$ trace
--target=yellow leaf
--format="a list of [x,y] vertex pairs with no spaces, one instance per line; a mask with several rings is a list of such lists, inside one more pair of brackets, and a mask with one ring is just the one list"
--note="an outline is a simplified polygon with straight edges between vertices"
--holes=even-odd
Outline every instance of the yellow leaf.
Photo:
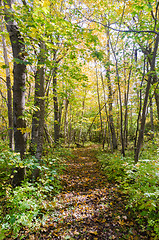
[[94,235],[98,235],[98,232],[96,231],[90,231],[89,233]]
[[119,223],[120,225],[124,225],[125,224],[123,220],[119,220]]
[[48,0],[44,0],[43,3],[43,7],[51,6],[50,5],[50,1]]

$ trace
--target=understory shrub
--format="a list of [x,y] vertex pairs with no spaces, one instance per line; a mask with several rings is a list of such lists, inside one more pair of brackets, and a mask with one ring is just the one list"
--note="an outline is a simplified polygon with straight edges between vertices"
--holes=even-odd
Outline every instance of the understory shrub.
[[[60,150],[56,150],[56,153],[45,156],[39,163],[37,159],[33,156],[26,156],[22,162],[18,153],[14,153],[8,150],[9,149],[4,149],[0,154],[0,221],[0,239],[5,239],[10,236],[12,239],[17,238],[20,230],[24,228],[28,228],[31,230],[38,227],[45,222],[45,218],[46,218],[49,211],[53,211],[55,204],[55,195],[60,191],[61,185],[60,187],[59,173],[63,170],[65,162],[63,152]],[[12,169],[17,167],[25,168],[25,178],[21,185],[14,188],[10,185],[10,180],[12,177]],[[34,168],[39,168],[40,172],[40,176],[35,183],[31,182],[30,179],[31,174]],[[61,151],[62,153],[60,157]]]
[[157,149],[152,145],[153,148],[151,150],[151,144],[148,145],[149,151],[147,155],[150,157],[150,152],[152,152],[151,159],[145,159],[146,153],[145,151],[141,158],[137,164],[134,165],[133,154],[129,152],[129,157],[123,158],[119,153],[109,154],[104,152],[99,154],[98,158],[101,163],[103,169],[109,180],[117,183],[119,188],[128,196],[128,203],[126,208],[131,210],[136,217],[138,222],[143,229],[143,231],[151,232],[154,239],[158,239],[159,235],[159,200],[159,162],[158,158]]

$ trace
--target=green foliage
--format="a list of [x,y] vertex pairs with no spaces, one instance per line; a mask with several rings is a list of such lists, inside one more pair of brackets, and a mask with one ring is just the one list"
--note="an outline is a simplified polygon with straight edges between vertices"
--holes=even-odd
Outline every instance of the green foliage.
[[101,61],[103,60],[103,55],[104,55],[102,51],[93,51],[95,52],[91,52],[93,53],[91,54],[93,58],[96,58]]
[[3,210],[1,210],[1,214],[2,218],[0,219],[1,227],[1,231],[0,239],[4,239],[6,235],[7,236],[11,236],[15,238],[18,236],[18,233],[22,227],[28,227],[33,228],[39,221],[38,215],[39,216],[40,215],[42,206],[42,202],[44,199],[44,195],[43,197],[42,191],[32,184],[27,182],[25,182],[19,187],[14,188],[16,189],[12,189],[11,186],[7,186],[5,199],[3,202]]
[[159,237],[158,225],[159,223],[159,214],[157,210],[158,208],[159,189],[158,191],[159,184],[158,175],[159,164],[158,160],[152,160],[146,159],[144,160],[140,160],[136,165],[132,165],[128,163],[125,163],[126,170],[127,176],[123,181],[122,184],[124,189],[124,193],[128,194],[130,197],[129,205],[127,207],[132,209],[134,212],[138,211],[137,218],[138,221],[144,228],[147,222],[148,224],[147,230],[151,230],[152,226]]
[[[104,151],[101,155],[101,152],[98,156],[98,158],[102,165],[103,170],[105,171],[107,175],[108,181],[112,182],[113,181],[117,182],[121,182],[122,179],[126,176],[126,172],[124,170],[124,160],[117,152],[113,154],[109,153],[104,153]],[[120,162],[119,160],[120,158]]]
[[[109,181],[115,181],[122,190],[129,198],[128,204],[126,207],[131,210],[131,211],[136,217],[139,224],[143,227],[143,231],[148,231],[152,232],[153,239],[158,239],[159,233],[158,225],[159,223],[159,214],[158,210],[159,204],[158,205],[159,195],[159,168],[158,153],[157,155],[154,146],[156,145],[149,143],[149,147],[145,148],[144,154],[141,156],[142,158],[138,163],[134,165],[134,161],[131,153],[129,151],[129,157],[124,158],[118,154],[100,153],[98,157],[107,176]],[[151,154],[151,158],[145,159],[146,153],[149,158]]]
[[[22,162],[19,155],[20,154],[11,152],[7,149],[0,153],[0,182],[2,183],[0,187],[1,192],[0,197],[1,206],[0,209],[0,239],[4,239],[7,237],[12,237],[12,239],[17,237],[20,230],[27,227],[31,230],[39,226],[44,223],[48,211],[53,211],[54,206],[55,204],[54,200],[54,196],[58,193],[61,187],[60,185],[60,181],[58,176],[64,167],[65,156],[70,154],[68,153],[70,152],[59,149],[53,152],[46,155],[40,162],[33,156],[26,156]],[[12,169],[16,167],[25,167],[25,180],[21,185],[14,188],[10,184],[12,176]],[[34,168],[38,168],[40,171],[40,175],[36,183],[30,182],[31,174]]]

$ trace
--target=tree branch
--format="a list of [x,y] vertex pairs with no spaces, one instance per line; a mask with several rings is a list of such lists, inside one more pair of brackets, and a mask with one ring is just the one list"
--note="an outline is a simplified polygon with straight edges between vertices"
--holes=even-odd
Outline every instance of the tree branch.
[[6,83],[6,80],[4,78],[0,77],[1,80],[5,83]]
[[158,32],[154,30],[141,30],[127,29],[128,30],[124,29],[123,30],[121,29],[117,29],[112,27],[107,24],[103,24],[102,22],[96,21],[97,20],[87,18],[80,10],[76,8],[76,9],[87,21],[96,23],[102,25],[103,27],[108,28],[114,31],[126,33],[150,33],[154,34],[159,35],[159,32]]
[[1,90],[0,89],[0,94],[3,100],[4,99],[6,103],[7,101],[7,100],[5,96],[3,94]]

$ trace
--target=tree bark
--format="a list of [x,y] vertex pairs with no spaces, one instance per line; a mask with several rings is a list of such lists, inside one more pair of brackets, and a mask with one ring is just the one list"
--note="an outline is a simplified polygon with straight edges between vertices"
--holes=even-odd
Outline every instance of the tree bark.
[[[125,109],[124,124],[124,140],[125,146],[127,149],[128,141],[128,101],[129,97],[130,81],[132,69],[132,65],[129,72],[128,81],[126,84],[126,71],[125,67],[124,70],[125,86]],[[127,84],[127,89],[126,87]]]
[[41,158],[43,141],[44,121],[45,110],[45,106],[44,95],[45,95],[44,90],[44,81],[45,77],[44,68],[44,52],[43,52],[45,49],[44,43],[41,42],[40,47],[40,52],[38,58],[37,70],[35,76],[35,86],[34,101],[34,105],[36,109],[33,114],[32,123],[32,131],[31,146],[31,150],[32,154],[36,154],[36,156],[38,151],[38,159],[40,159]]
[[155,98],[157,110],[158,122],[159,120],[159,94],[156,92],[159,91],[159,89],[158,89],[156,90],[155,91]]
[[[103,75],[101,70],[101,79],[103,91],[104,99],[104,103],[105,111],[107,119],[108,125],[108,134],[109,136],[108,137],[110,141],[110,146],[112,154],[113,152],[113,147],[111,139],[111,135],[109,129],[110,131],[110,124],[108,116],[107,104],[106,97],[105,89]],[[104,139],[106,139],[106,125],[105,128],[105,135]],[[109,146],[109,142],[108,140],[108,144]],[[105,140],[104,141],[105,143]]]
[[[2,40],[3,52],[4,60],[6,67],[6,77],[7,93],[7,100],[8,116],[8,123],[9,131],[8,129],[9,141],[9,146],[12,151],[14,150],[14,140],[13,123],[13,117],[12,100],[12,91],[11,86],[10,71],[8,58],[6,42],[4,35],[2,33]],[[1,31],[4,32],[4,29],[3,22],[1,22]]]
[[60,132],[59,117],[59,108],[58,104],[57,89],[57,66],[55,66],[53,78],[53,94],[54,110],[54,140],[55,144],[58,144],[59,142]]
[[[25,44],[13,15],[11,12],[13,11],[11,4],[15,1],[10,2],[12,1],[11,0],[7,0],[7,2],[5,6],[9,7],[9,11],[7,10],[8,8],[4,7],[5,11],[5,18],[7,30],[9,34],[10,39],[12,48],[14,62],[13,67],[13,118],[14,140],[15,150],[16,152],[20,152],[21,160],[23,160],[25,151],[26,149],[26,122],[24,118],[25,96],[25,89],[26,73],[25,56],[24,51],[25,53]],[[21,181],[25,180],[24,179],[25,172],[25,168],[22,168],[18,167],[14,169],[13,169],[12,173],[13,177],[11,182],[13,186],[15,186],[20,185]]]
[[123,126],[123,112],[122,107],[123,109],[122,104],[122,97],[120,85],[120,78],[118,68],[118,62],[115,51],[114,50],[112,44],[111,45],[111,46],[113,53],[115,61],[116,70],[116,74],[118,89],[119,97],[120,113],[120,133],[121,143],[122,149],[121,151],[123,156],[125,157],[125,146],[124,141]]
[[134,151],[136,151],[137,140],[139,128],[139,122],[141,117],[142,103],[142,89],[143,81],[145,77],[145,57],[144,59],[144,63],[143,70],[142,79],[140,85],[139,100],[139,109],[137,121],[137,126],[135,135],[134,144]]
[[154,139],[154,124],[153,111],[152,97],[153,96],[149,96],[149,100],[150,110],[150,116],[151,130],[151,138]]
[[65,104],[64,119],[64,137],[65,145],[67,143],[68,129],[68,109],[69,101],[67,97],[65,100]]
[[119,97],[120,107],[120,132],[121,140],[122,150],[122,154],[125,158],[125,146],[124,141],[123,126],[123,116],[122,103],[121,92],[119,78],[118,68],[117,63],[117,58],[116,60],[116,71],[118,82]]
[[[154,92],[155,96],[156,105],[157,109],[157,113],[158,119],[159,121],[159,86],[157,85]],[[153,84],[158,84],[159,82],[156,72],[155,73],[153,77]]]
[[138,140],[136,149],[135,154],[135,163],[137,163],[138,162],[141,146],[143,142],[144,133],[146,117],[146,111],[149,94],[149,92],[151,85],[152,79],[154,75],[155,67],[156,57],[158,48],[159,40],[159,35],[157,35],[154,48],[153,54],[150,66],[150,72],[148,78],[146,89],[145,97],[143,107],[142,114],[141,125]]
[[107,38],[107,54],[108,58],[107,59],[107,64],[106,71],[107,71],[106,75],[107,79],[108,95],[108,99],[109,115],[109,121],[112,138],[112,141],[113,149],[117,149],[117,140],[115,130],[113,116],[112,105],[113,101],[113,97],[111,84],[110,77],[110,41],[109,30],[108,28],[106,32]]
[[[24,118],[25,96],[25,87],[26,73],[25,56],[24,58],[25,47],[24,40],[21,35],[17,25],[15,21],[13,20],[13,16],[5,10],[5,16],[7,31],[8,31],[11,43],[14,61],[13,70],[14,79],[13,88],[13,119],[14,133],[14,137],[15,151],[19,151],[21,155],[21,159],[23,159],[26,146],[26,132],[25,134],[26,123]],[[7,4],[9,5],[10,9],[11,10],[12,10],[11,5],[11,0],[7,0]]]
[[[96,61],[95,60],[96,74],[96,82],[97,90],[98,104],[99,111],[100,121],[101,133],[100,131],[99,141],[101,141],[102,140],[103,142],[103,124],[101,110],[100,98],[99,91],[99,87],[98,74]],[[104,145],[104,142],[103,143]],[[104,149],[104,146],[103,147]]]
[[[32,140],[31,147],[32,153],[34,153],[36,158],[40,161],[42,156],[43,148],[44,130],[44,126],[45,106],[45,102],[44,98],[45,96],[44,85],[45,77],[44,62],[45,58],[44,54],[45,46],[43,42],[41,42],[40,45],[40,53],[38,57],[38,64],[36,73],[35,78],[35,87],[34,104],[37,109],[38,110],[34,111],[32,122]],[[39,169],[37,168],[36,167],[33,171],[32,176],[32,180],[36,180],[39,175]]]

